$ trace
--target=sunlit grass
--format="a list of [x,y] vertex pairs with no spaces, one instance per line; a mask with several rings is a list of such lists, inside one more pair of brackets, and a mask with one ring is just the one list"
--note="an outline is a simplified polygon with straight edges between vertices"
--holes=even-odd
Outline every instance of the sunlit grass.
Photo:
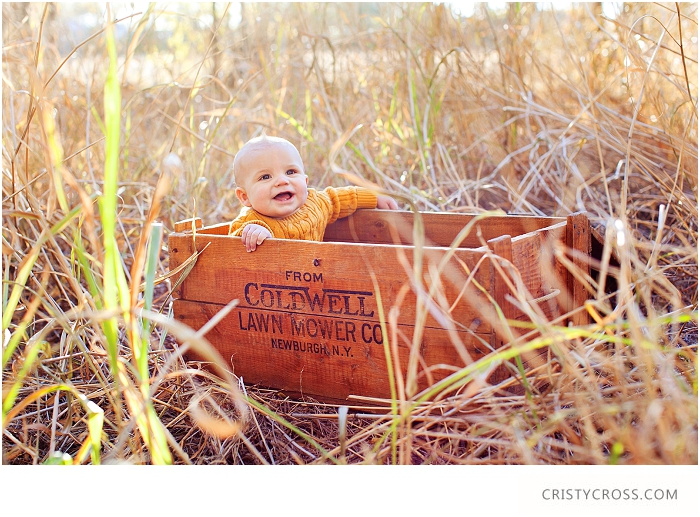
[[[430,4],[243,4],[242,9],[147,5],[142,13],[111,13],[101,4],[3,4],[3,463],[252,463],[697,464],[697,5],[630,3],[613,19],[606,19],[595,4],[576,4],[566,10],[535,10],[535,4],[513,3],[498,11],[479,3],[470,18],[459,18],[446,6]],[[561,248],[556,257],[589,285],[592,296],[585,308],[591,324],[570,327],[529,310],[530,322],[510,322],[511,343],[418,392],[415,353],[406,373],[390,367],[394,395],[382,410],[370,412],[359,397],[342,406],[288,398],[276,390],[247,386],[226,371],[204,336],[236,303],[229,304],[201,331],[190,330],[169,316],[170,293],[195,264],[197,255],[168,277],[167,238],[175,221],[200,216],[207,225],[231,220],[238,211],[230,165],[239,146],[262,131],[288,138],[299,147],[312,184],[322,186],[365,180],[395,195],[405,209],[490,215],[490,211],[561,216],[585,209],[600,236],[599,276],[584,279]],[[418,346],[429,307],[441,307],[440,282],[422,279],[424,231],[418,216],[413,229],[414,256],[397,258],[419,299],[413,347]],[[386,361],[395,367],[397,304],[382,306]],[[181,357],[192,346],[217,365],[216,375]],[[498,385],[487,382],[488,373],[501,364],[512,376]],[[527,308],[533,296],[514,280],[512,298]],[[96,21],[91,30],[71,25],[77,11]],[[442,263],[434,279],[448,275]]]

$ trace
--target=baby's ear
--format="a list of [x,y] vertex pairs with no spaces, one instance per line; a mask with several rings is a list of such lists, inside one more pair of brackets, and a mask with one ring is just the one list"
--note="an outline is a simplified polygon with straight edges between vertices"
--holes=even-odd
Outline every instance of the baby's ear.
[[236,187],[235,192],[235,193],[241,204],[242,204],[247,207],[251,207],[252,205],[249,200],[249,199],[245,190],[240,187]]

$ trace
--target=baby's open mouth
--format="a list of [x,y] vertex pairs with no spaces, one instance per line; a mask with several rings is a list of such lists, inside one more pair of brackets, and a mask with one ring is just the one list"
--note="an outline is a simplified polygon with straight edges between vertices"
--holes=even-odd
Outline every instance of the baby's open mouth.
[[290,192],[282,192],[274,197],[275,200],[281,201],[285,201],[290,200],[293,196],[294,195]]

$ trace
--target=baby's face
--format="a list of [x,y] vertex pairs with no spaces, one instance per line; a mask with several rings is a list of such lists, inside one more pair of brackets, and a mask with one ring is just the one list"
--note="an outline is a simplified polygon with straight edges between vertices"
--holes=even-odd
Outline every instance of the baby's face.
[[300,155],[294,146],[288,143],[273,142],[257,144],[245,150],[239,161],[240,165],[237,181],[239,185],[236,189],[236,195],[244,206],[251,207],[261,214],[270,217],[281,218],[289,216],[295,212],[305,203],[308,193],[307,187],[308,179],[305,173]]

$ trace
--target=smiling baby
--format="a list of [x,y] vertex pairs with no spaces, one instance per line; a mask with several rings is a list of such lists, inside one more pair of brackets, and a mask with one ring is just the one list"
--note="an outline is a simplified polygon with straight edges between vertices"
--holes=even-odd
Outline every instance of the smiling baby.
[[241,236],[247,251],[253,251],[268,238],[274,238],[322,241],[326,226],[363,208],[399,209],[396,201],[390,197],[376,194],[369,189],[353,186],[336,188],[330,187],[320,191],[307,186],[308,180],[300,154],[292,143],[282,138],[263,135],[248,141],[235,155],[233,171],[236,184],[235,194],[243,206],[240,214],[230,225],[229,234]]

